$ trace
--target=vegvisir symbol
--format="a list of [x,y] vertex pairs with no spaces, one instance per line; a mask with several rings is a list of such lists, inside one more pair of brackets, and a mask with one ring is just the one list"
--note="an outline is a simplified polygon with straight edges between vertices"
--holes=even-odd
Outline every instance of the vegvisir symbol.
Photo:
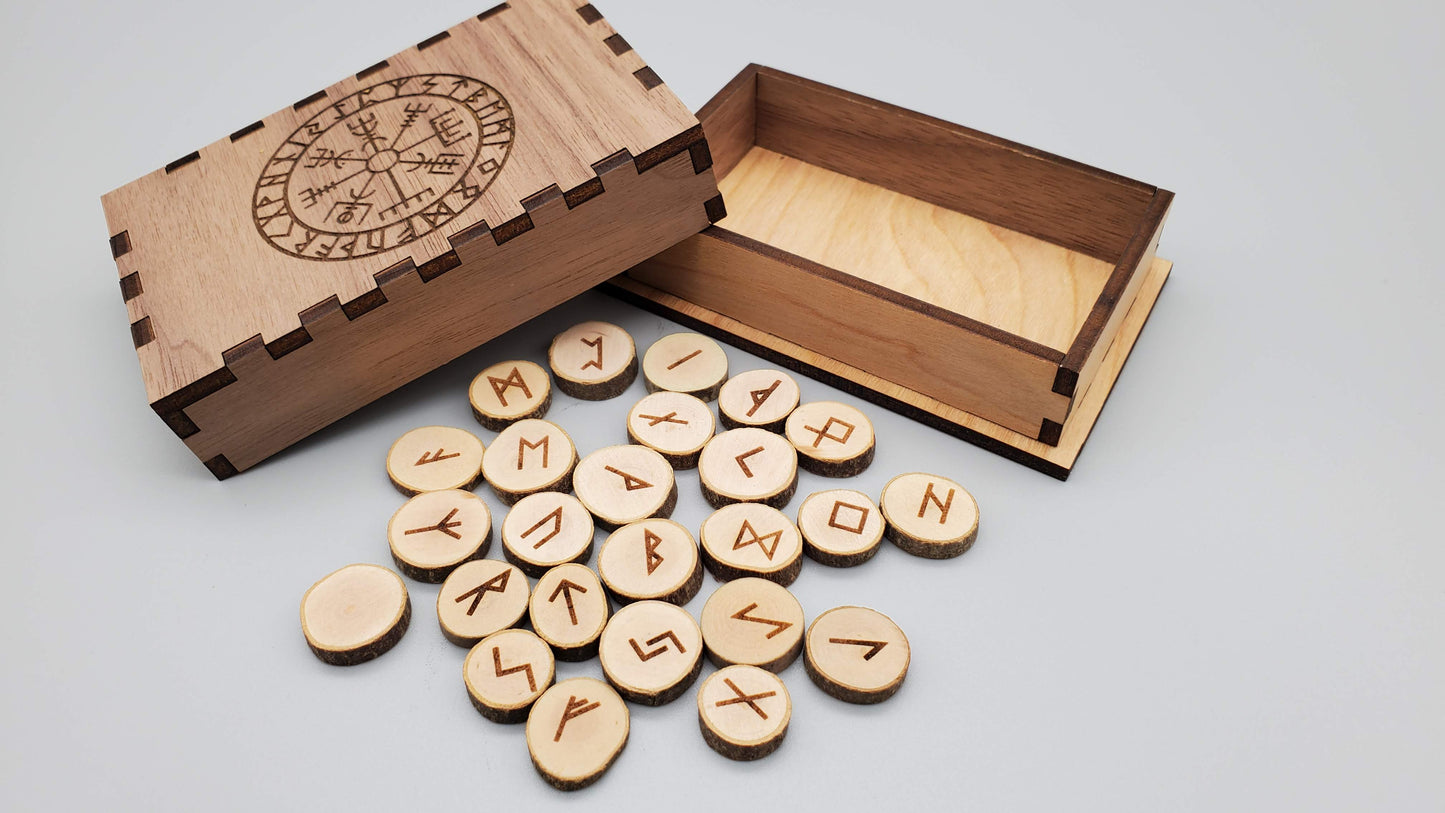
[[345,260],[373,255],[403,246],[453,221],[484,192],[505,165],[514,139],[515,124],[509,102],[494,88],[476,79],[449,74],[425,74],[390,79],[363,89],[319,110],[282,143],[260,171],[253,198],[253,218],[260,235],[277,250],[307,260]]

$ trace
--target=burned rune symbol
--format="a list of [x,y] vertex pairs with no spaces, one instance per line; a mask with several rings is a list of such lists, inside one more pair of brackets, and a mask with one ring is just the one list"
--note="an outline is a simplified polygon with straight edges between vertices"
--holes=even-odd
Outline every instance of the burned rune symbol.
[[586,593],[588,589],[567,579],[563,579],[552,593],[548,599],[548,603],[555,603],[559,595],[563,597],[572,626],[578,624],[578,619],[572,595],[573,590],[582,593]]
[[[629,643],[641,661],[645,662],[667,651],[669,646],[665,643],[654,650],[644,652],[642,647],[635,638],[630,638]],[[677,652],[686,654],[686,650],[672,630],[668,630],[646,641],[646,645],[650,647],[670,639]]]
[[563,507],[560,505],[520,535],[524,539],[542,527],[550,521],[554,524],[552,530],[533,545],[534,550],[538,549],[559,534],[562,527]]
[[702,350],[698,349],[680,358],[668,365],[666,369],[671,370],[677,367],[695,357],[701,354]]
[[455,539],[461,540],[461,536],[452,529],[462,525],[461,521],[451,521],[460,509],[454,508],[435,525],[405,530],[403,535],[410,535],[435,531],[443,533]]
[[453,458],[460,457],[461,453],[444,454],[444,448],[440,448],[434,452],[424,452],[414,465],[418,467],[424,465],[434,463]]
[[487,592],[505,593],[511,572],[509,568],[456,598],[454,603],[461,603],[472,597],[472,601],[466,613],[468,616],[472,616],[478,608],[480,603]]
[[655,570],[666,559],[656,550],[664,540],[650,529],[644,528],[644,540],[647,574],[651,575]]
[[[856,534],[862,534],[871,510],[864,506],[860,506],[836,500],[828,521],[828,526]],[[860,514],[856,527],[838,523],[839,512],[844,508],[852,509]]]
[[532,394],[518,367],[514,366],[506,378],[499,378],[489,375],[488,379],[502,407],[508,407],[506,395],[507,390],[513,387],[521,388],[524,398],[532,399]]
[[676,410],[663,416],[643,414],[639,414],[638,417],[649,421],[649,427],[654,427],[662,423],[673,423],[681,425],[686,425],[690,422],[684,419],[678,419]]
[[[834,417],[829,417],[821,429],[810,426],[804,426],[805,431],[816,432],[817,436],[811,445],[817,449],[824,439],[832,440],[841,443],[846,443],[856,427],[852,424]],[[836,424],[847,428],[841,436],[832,433],[832,428]]]
[[756,412],[771,396],[782,383],[781,378],[773,382],[770,386],[763,388],[751,391],[750,396],[753,404],[746,414],[748,417],[752,417]]
[[583,338],[579,340],[584,344],[596,348],[596,358],[587,361],[580,369],[585,370],[593,366],[600,371],[603,369],[602,363],[603,353],[603,344],[604,336],[600,335],[591,340]]
[[933,490],[934,483],[930,482],[927,486],[917,515],[918,519],[923,519],[931,501],[940,510],[939,525],[945,524],[951,505],[952,500],[955,494],[955,489],[950,488],[947,497],[941,502]]
[[652,484],[635,476],[609,465],[604,467],[606,471],[616,474],[622,478],[626,491],[633,491],[652,487]]
[[513,674],[524,673],[527,679],[530,691],[536,692],[537,688],[531,663],[524,663],[518,666],[503,668],[499,647],[493,646],[494,671],[497,677],[503,677]]
[[884,641],[875,641],[871,640],[839,638],[829,638],[829,642],[839,644],[865,647],[869,647],[868,651],[861,656],[865,661],[870,660],[882,650],[888,643]]
[[[262,239],[284,253],[307,260],[350,260],[392,250],[448,225],[482,194],[506,164],[515,134],[511,106],[496,90],[478,80],[446,74],[421,74],[383,80],[337,100],[302,108],[309,117],[276,148],[259,171],[252,202],[253,220]],[[262,133],[247,138],[266,139]]]
[[771,639],[792,626],[791,622],[769,619],[762,617],[754,617],[747,614],[759,607],[758,603],[754,602],[743,608],[730,617],[734,619],[748,622],[771,625],[775,628],[766,634],[766,638]]
[[749,457],[764,451],[764,447],[760,446],[749,451],[743,453],[736,456],[736,461],[747,478],[751,478],[755,475],[744,460]]
[[535,441],[530,441],[523,437],[519,439],[516,469],[520,471],[524,466],[525,453],[527,449],[542,449],[542,469],[548,468],[550,435],[545,435],[542,439]]
[[[783,529],[779,529],[771,533],[760,536],[748,520],[744,520],[740,528],[732,549],[737,550],[755,544],[763,551],[768,560],[771,562],[781,540]],[[749,537],[745,542],[744,538],[746,533]],[[771,539],[771,546],[765,544]]]
[[587,713],[600,707],[600,702],[590,702],[585,698],[579,699],[575,695],[570,696],[560,720],[554,736],[554,742],[559,742],[564,732],[565,727],[568,721]]
[[763,720],[769,719],[767,714],[755,701],[776,695],[776,691],[771,690],[754,694],[747,694],[742,690],[729,678],[724,678],[724,683],[735,693],[735,697],[717,701],[714,706],[719,707],[735,704],[746,704]]

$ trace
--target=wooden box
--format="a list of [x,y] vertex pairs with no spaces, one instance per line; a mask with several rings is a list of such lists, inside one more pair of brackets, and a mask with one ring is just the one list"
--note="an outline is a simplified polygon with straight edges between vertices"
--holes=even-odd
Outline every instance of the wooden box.
[[104,196],[103,203],[150,405],[218,478],[246,469],[336,419],[706,227],[723,214],[708,148],[696,119],[592,5],[566,0],[512,0],[447,30]]
[[730,214],[716,225],[637,266],[610,285],[614,293],[740,344],[748,349],[1061,478],[1066,478],[1170,269],[1154,256],[1172,193],[1033,149],[771,69],[750,65],[699,112]]

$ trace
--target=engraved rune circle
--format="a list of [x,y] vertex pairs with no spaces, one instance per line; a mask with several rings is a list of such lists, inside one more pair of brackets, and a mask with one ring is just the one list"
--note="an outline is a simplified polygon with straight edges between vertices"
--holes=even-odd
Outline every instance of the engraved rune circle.
[[259,233],[276,249],[304,260],[346,260],[369,256],[402,246],[446,225],[478,199],[505,166],[514,138],[514,122],[510,105],[496,89],[476,79],[451,74],[424,74],[385,80],[339,100],[314,115],[289,136],[262,169],[253,198],[253,217]]

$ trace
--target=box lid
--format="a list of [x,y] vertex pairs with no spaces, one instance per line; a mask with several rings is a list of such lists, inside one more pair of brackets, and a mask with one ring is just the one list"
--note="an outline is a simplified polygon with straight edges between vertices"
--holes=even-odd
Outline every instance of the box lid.
[[[624,163],[636,175],[689,152],[692,175],[705,176],[705,196],[716,196],[706,144],[695,117],[591,5],[568,0],[512,0],[459,24],[102,197],[149,400],[179,435],[197,431],[182,410],[235,378],[225,367],[231,357],[264,346],[273,360],[311,341],[302,314],[330,302],[351,317],[376,305],[389,274],[413,273],[424,282],[466,263],[466,245],[498,247],[532,229],[539,208],[554,220],[605,192],[608,174]],[[451,357],[591,286],[593,279],[551,299],[533,296],[500,328],[456,348]],[[651,208],[631,207],[614,215],[620,221],[658,218],[680,200]],[[617,241],[593,249],[618,255],[607,277],[639,259]],[[495,251],[482,260],[528,266],[513,251],[498,261]],[[708,225],[699,206],[692,232]]]

